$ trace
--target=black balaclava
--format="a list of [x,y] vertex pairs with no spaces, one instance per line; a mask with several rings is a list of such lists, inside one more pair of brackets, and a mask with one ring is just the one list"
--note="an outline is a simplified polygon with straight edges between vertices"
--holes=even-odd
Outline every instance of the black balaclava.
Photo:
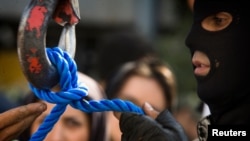
[[[250,27],[249,20],[250,16],[248,11],[249,7],[246,0],[195,0],[194,9],[194,21],[186,40],[186,45],[190,48],[192,56],[196,50],[204,52],[209,57],[211,68],[209,74],[204,77],[196,77],[198,84],[198,95],[201,99],[203,101],[208,104],[212,115],[212,122],[219,124],[250,124],[250,111],[249,113],[250,105],[250,56],[249,52],[250,48]],[[227,12],[231,14],[233,18],[233,20],[227,28],[219,31],[210,31],[204,30],[201,26],[202,20],[208,16],[219,12]],[[215,67],[217,63],[218,67]]]

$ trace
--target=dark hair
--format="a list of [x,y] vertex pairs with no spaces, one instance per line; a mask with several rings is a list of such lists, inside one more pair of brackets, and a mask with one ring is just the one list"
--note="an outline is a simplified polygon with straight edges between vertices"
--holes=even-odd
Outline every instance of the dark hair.
[[[138,75],[142,76],[155,78],[155,79],[160,85],[163,89],[165,96],[167,104],[167,109],[168,107],[170,111],[175,107],[176,103],[176,86],[175,77],[170,66],[166,64],[158,59],[154,58],[149,58],[151,59],[146,59],[138,61],[135,61],[129,62],[123,65],[113,76],[107,84],[105,90],[108,98],[111,99],[115,98],[120,90],[129,78],[134,75]],[[167,70],[172,73],[169,75],[164,74],[163,69]]]
[[147,56],[154,56],[156,55],[156,51],[154,50],[153,46],[149,41],[135,33],[131,32],[117,32],[119,33],[115,33],[108,35],[101,39],[98,45],[97,58],[97,67],[98,71],[99,79],[104,80],[104,81],[109,79],[116,70],[122,65],[127,62],[137,60]]

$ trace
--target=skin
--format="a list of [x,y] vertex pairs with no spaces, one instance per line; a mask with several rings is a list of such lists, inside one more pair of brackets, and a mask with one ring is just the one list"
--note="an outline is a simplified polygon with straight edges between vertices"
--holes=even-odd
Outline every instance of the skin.
[[[156,119],[156,118],[160,113],[160,112],[153,108],[152,105],[146,102],[145,102],[142,107],[142,108],[146,115],[154,119]],[[121,114],[120,112],[114,112],[114,114],[117,120],[118,119],[119,121]]]
[[200,76],[205,76],[209,73],[210,69],[210,62],[206,54],[200,51],[195,51],[193,56],[192,58],[192,62],[195,67],[194,72],[195,75]]
[[187,0],[187,4],[191,11],[193,11],[193,6],[194,0]]
[[129,100],[133,102],[137,105],[141,107],[142,107],[145,102],[147,102],[154,106],[154,107],[160,111],[164,110],[166,106],[165,98],[163,89],[161,87],[158,83],[157,81],[152,78],[147,78],[139,76],[132,76],[134,77],[130,77],[125,84],[118,94],[118,97],[122,99],[126,99]]
[[46,104],[39,102],[35,103],[33,103],[15,108],[7,111],[1,114],[0,115],[0,140],[3,141],[12,140],[19,136],[22,132],[30,126],[33,122],[42,112],[46,110]]
[[[60,118],[54,126],[52,130],[49,132],[44,141],[88,141],[90,137],[89,138],[90,132],[90,123],[88,115],[79,110],[75,109],[68,105],[65,111],[61,116]],[[46,116],[49,115],[54,106],[54,104],[48,103],[46,101],[47,106],[47,110],[36,119],[31,128],[31,133],[34,133],[38,128]]]
[[[118,93],[118,98],[130,100],[131,101],[137,105],[141,107],[143,107],[147,110],[149,115],[155,118],[156,116],[155,112],[152,114],[151,110],[156,109],[158,109],[153,111],[161,111],[165,109],[166,105],[166,103],[163,90],[159,84],[153,79],[151,78],[147,78],[139,76],[131,76],[127,81]],[[112,141],[120,141],[121,139],[121,132],[119,126],[119,120],[114,116],[112,112],[109,115],[109,119],[111,131]],[[145,108],[145,103],[146,103],[146,107]],[[154,108],[151,107],[153,106]]]
[[202,24],[203,29],[207,30],[208,31],[219,31],[224,29],[229,26],[229,25],[232,21],[233,19],[231,14],[227,12],[218,12],[218,13],[211,15],[207,17],[203,20],[201,24]]

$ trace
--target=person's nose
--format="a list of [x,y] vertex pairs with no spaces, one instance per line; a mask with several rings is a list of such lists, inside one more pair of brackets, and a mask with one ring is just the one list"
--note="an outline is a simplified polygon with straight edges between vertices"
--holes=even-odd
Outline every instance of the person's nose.
[[65,141],[65,139],[63,133],[63,129],[61,125],[57,123],[58,124],[55,124],[51,131],[48,133],[44,141]]

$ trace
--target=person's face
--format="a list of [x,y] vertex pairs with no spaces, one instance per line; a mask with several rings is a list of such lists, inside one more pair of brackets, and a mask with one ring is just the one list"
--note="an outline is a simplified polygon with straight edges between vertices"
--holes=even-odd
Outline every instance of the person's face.
[[109,138],[108,136],[109,140],[110,141],[121,141],[122,132],[120,130],[119,124],[119,120],[114,116],[113,112],[109,112],[108,115],[108,119],[107,117],[108,121],[108,126]]
[[[48,133],[44,141],[87,141],[89,140],[90,130],[90,123],[88,115],[79,110],[75,109],[68,105],[65,111],[61,116],[60,118],[54,126],[52,130]],[[31,132],[32,134],[37,131],[37,130],[47,115],[49,115],[51,110],[52,110],[55,105],[46,102],[47,106],[47,110],[41,115],[36,119],[31,128]]]
[[155,79],[151,78],[147,78],[142,76],[131,76],[124,84],[124,85],[118,93],[118,97],[122,99],[125,99],[130,100],[139,106],[142,107],[145,102],[147,102],[151,104],[154,108],[160,111],[164,110],[166,107],[166,97],[165,99],[163,88],[162,89],[160,85]]
[[[142,107],[145,102],[147,102],[151,104],[154,108],[160,111],[164,110],[166,107],[166,99],[164,96],[164,92],[160,85],[161,84],[156,83],[158,82],[152,78],[148,78],[141,76],[131,76],[124,84],[124,85],[119,92],[118,91],[117,97],[121,99],[129,100],[135,104],[141,107]],[[121,139],[121,132],[119,128],[119,122],[116,117],[112,114],[109,114],[109,118],[110,134],[110,140],[113,141],[120,141]]]
[[[210,15],[203,19],[201,23],[201,27],[206,31],[211,32],[216,32],[224,29],[229,26],[229,25],[232,21],[232,15],[226,12],[219,12],[213,15]],[[197,49],[198,50],[193,50],[193,53],[192,62],[194,66],[194,73],[196,76],[200,76],[204,77],[207,76],[210,70],[210,61],[206,53]],[[216,63],[215,64],[215,68],[219,67],[219,62],[218,62]]]

